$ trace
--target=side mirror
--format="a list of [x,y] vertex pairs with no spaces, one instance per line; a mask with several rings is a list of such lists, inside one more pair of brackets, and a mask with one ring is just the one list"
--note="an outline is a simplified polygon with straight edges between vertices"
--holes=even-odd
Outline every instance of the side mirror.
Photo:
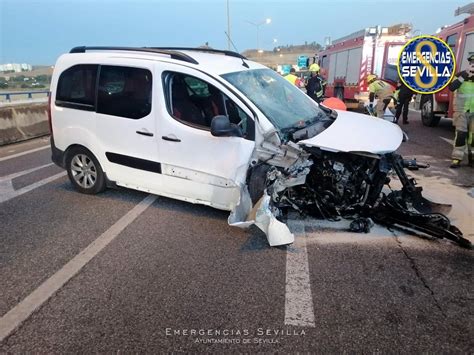
[[242,131],[236,124],[230,123],[229,118],[223,115],[218,115],[213,118],[211,122],[211,135],[219,137],[243,137]]

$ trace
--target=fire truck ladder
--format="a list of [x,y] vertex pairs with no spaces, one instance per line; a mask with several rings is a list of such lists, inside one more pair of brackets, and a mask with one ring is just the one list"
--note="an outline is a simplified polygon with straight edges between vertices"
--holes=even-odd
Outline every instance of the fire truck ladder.
[[455,11],[455,16],[457,16],[461,14],[467,14],[471,15],[474,14],[474,3],[471,3],[462,7],[458,7]]

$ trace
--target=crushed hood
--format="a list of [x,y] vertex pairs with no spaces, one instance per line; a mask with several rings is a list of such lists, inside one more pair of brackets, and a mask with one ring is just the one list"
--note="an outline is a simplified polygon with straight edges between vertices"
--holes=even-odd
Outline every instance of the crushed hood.
[[297,142],[300,145],[304,145],[312,147],[318,147],[325,150],[336,152],[367,152],[375,154],[383,154],[395,151],[401,144],[403,137],[403,133],[399,126],[390,122],[377,118],[366,115],[345,111],[337,111],[338,116],[334,123],[321,133],[311,138]]

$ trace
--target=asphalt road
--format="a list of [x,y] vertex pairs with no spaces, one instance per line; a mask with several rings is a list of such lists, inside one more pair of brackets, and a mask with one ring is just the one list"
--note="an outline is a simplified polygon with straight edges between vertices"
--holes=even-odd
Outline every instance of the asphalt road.
[[[0,326],[0,352],[147,352],[168,351],[199,352],[343,352],[474,352],[473,253],[448,242],[425,240],[375,226],[370,234],[350,234],[345,224],[294,218],[288,222],[297,240],[290,247],[270,248],[263,233],[256,228],[244,230],[228,226],[226,212],[124,189],[107,191],[97,196],[86,196],[75,192],[62,170],[51,164],[47,138],[0,148]],[[450,216],[470,240],[474,242],[473,199],[467,193],[474,187],[473,168],[448,169],[453,132],[447,120],[436,128],[421,127],[417,113],[411,112],[411,124],[404,127],[411,139],[399,149],[406,156],[431,162],[431,169],[416,172],[415,176],[427,194],[455,205]]]

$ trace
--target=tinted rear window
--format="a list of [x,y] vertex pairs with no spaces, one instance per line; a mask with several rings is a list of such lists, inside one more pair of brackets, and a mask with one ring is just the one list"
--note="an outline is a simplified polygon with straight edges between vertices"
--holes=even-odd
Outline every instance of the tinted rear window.
[[[79,106],[84,106],[95,107],[95,89],[98,67],[98,65],[78,65],[70,68],[63,72],[59,78],[56,99],[58,101],[65,103],[77,104]],[[57,105],[61,106],[61,102],[56,102]]]
[[99,113],[116,116],[134,119],[138,119],[147,116],[151,111],[152,89],[152,75],[150,71],[146,69],[116,66],[109,66],[105,65],[101,66],[98,93],[98,98],[97,113]]

